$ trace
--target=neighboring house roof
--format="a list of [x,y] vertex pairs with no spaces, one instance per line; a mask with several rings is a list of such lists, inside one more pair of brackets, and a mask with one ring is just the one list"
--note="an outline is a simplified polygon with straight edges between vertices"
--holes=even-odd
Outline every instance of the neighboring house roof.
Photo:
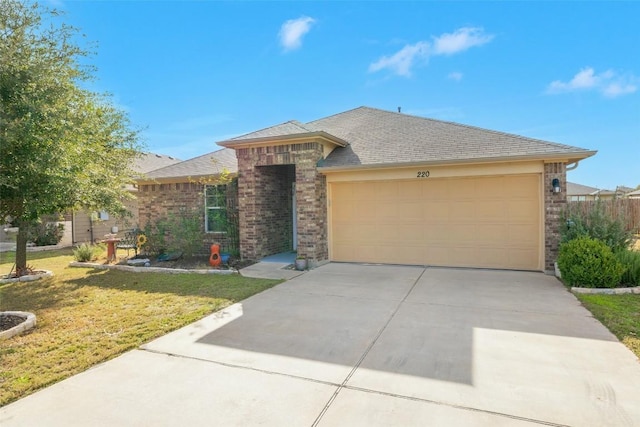
[[225,148],[195,158],[154,170],[146,174],[144,180],[159,180],[171,178],[181,178],[209,176],[219,174],[225,169],[232,173],[237,173],[237,159],[234,150]]
[[613,194],[613,192],[609,190],[599,189],[598,188],[574,183],[570,182],[567,182],[567,196],[593,195],[604,194]]
[[181,162],[181,160],[173,157],[160,154],[152,153],[143,153],[134,160],[133,170],[139,173],[146,173],[151,171],[157,169]]
[[635,198],[640,198],[640,189],[638,190],[632,191],[627,193],[626,196],[626,197]]
[[629,193],[635,190],[636,189],[624,186],[617,186],[615,192],[618,196],[625,196]]
[[323,168],[338,168],[364,166],[377,166],[420,163],[467,162],[537,158],[561,158],[571,162],[592,156],[596,152],[576,147],[453,123],[365,107],[355,109],[303,124],[295,120],[218,143],[223,146],[234,147],[246,140],[260,142],[267,140],[289,139],[292,135],[302,137],[306,134],[310,136],[322,133],[338,141],[338,146],[318,165]]

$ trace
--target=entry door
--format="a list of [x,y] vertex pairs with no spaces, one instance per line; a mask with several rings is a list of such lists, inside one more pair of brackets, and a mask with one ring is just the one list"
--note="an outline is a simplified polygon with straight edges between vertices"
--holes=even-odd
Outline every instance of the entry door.
[[293,237],[292,235],[293,241],[293,251],[297,250],[297,207],[296,188],[296,184],[294,181],[292,184],[292,191],[291,195],[292,201],[292,225]]

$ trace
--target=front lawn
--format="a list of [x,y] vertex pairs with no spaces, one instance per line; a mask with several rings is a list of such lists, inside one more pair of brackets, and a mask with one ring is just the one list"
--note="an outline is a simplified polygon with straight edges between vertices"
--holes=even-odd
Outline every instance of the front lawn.
[[[32,282],[25,282],[0,285],[0,311],[30,311],[37,315],[37,327],[31,331],[0,342],[0,406],[25,396],[43,387],[61,380],[142,344],[273,286],[282,281],[246,278],[239,275],[223,275],[136,273],[68,267],[73,258],[71,249],[30,253],[28,263],[36,269],[53,270],[55,277]],[[14,263],[14,253],[0,253],[0,276],[8,273]]]
[[594,316],[602,323],[623,343],[635,353],[638,358],[640,358],[640,295],[634,294],[613,295],[595,294],[576,294],[576,296]]

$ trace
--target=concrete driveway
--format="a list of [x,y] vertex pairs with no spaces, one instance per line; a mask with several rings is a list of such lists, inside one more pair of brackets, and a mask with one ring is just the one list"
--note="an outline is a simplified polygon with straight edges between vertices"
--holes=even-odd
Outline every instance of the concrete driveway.
[[90,370],[0,409],[1,426],[165,426],[172,425],[361,426],[485,425],[490,426],[572,425],[577,426],[640,426],[640,362],[599,323],[553,278],[540,273],[342,264],[330,264],[307,273]]

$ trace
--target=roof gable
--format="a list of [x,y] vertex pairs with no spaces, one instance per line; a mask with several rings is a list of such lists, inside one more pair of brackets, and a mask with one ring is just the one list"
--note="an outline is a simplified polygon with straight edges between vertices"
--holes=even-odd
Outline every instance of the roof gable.
[[303,134],[313,132],[317,130],[303,124],[296,120],[292,120],[287,122],[246,134],[231,139],[228,141],[239,141],[257,139],[292,135]]

